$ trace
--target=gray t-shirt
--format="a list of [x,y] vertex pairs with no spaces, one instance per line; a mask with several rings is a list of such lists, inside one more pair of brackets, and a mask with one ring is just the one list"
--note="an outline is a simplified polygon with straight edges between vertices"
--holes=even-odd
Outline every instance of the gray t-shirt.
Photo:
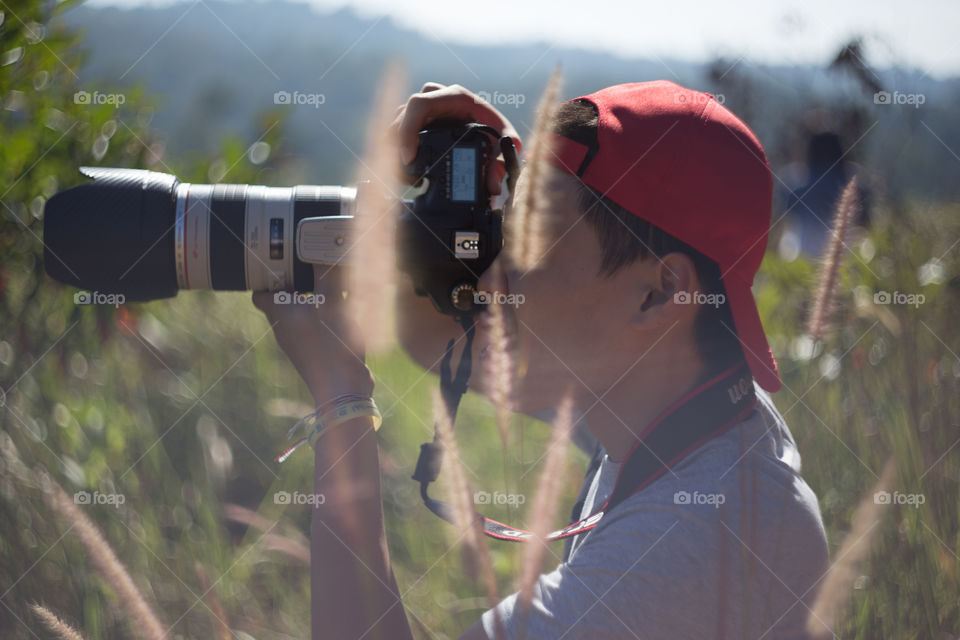
[[[508,638],[545,639],[620,638],[647,640],[697,638],[754,639],[806,638],[805,624],[818,583],[828,567],[828,550],[816,496],[800,476],[800,459],[792,435],[767,394],[757,386],[757,409],[738,426],[701,446],[660,478],[607,513],[596,528],[576,537],[567,560],[537,580],[530,612],[522,613],[515,593],[497,604]],[[585,481],[586,498],[580,517],[588,516],[608,498],[621,465],[604,456],[597,472]],[[484,612],[481,622],[488,638],[494,638],[494,609]],[[561,561],[559,545],[552,543],[551,549]]]

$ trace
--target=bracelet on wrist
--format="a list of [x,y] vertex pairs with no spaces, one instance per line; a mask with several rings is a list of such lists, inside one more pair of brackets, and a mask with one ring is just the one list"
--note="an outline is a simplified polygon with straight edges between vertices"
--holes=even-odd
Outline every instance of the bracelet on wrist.
[[371,417],[375,431],[379,429],[382,423],[382,417],[372,397],[359,394],[341,394],[318,405],[316,410],[300,419],[288,432],[288,439],[292,438],[301,424],[305,424],[306,435],[299,440],[274,459],[280,464],[287,459],[301,446],[307,442],[313,448],[320,436],[327,429],[360,417]]

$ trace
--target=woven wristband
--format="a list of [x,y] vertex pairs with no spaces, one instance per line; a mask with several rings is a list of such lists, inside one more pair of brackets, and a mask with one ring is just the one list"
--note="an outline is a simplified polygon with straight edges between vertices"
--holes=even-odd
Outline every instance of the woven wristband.
[[281,454],[274,459],[281,464],[291,456],[294,451],[307,442],[313,447],[325,429],[359,417],[372,417],[375,432],[382,425],[382,417],[372,397],[355,394],[344,394],[320,405],[317,410],[301,418],[288,432],[288,438],[292,437],[301,424],[313,420],[314,426],[311,431],[307,425],[307,435],[299,440]]

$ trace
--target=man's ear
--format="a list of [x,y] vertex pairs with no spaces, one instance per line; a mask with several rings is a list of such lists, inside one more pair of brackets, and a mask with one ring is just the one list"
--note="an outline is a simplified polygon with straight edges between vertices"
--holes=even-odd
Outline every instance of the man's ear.
[[693,261],[688,255],[678,252],[672,252],[660,258],[648,258],[648,267],[643,285],[640,289],[640,305],[633,319],[634,326],[641,328],[654,328],[672,324],[696,312],[694,294],[699,286]]

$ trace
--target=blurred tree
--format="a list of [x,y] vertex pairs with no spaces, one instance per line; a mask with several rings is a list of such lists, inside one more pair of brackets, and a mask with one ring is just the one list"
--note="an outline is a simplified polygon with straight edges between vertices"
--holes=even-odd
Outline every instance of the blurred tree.
[[[146,346],[164,330],[153,306],[74,305],[74,290],[51,280],[44,274],[43,215],[45,202],[56,192],[84,180],[77,170],[82,165],[133,167],[180,173],[181,178],[208,181],[211,175],[238,183],[274,178],[272,164],[283,128],[277,114],[266,113],[254,124],[253,145],[237,136],[225,141],[217,157],[195,156],[180,164],[164,157],[164,140],[148,128],[153,108],[140,89],[80,84],[84,58],[80,36],[65,27],[61,14],[76,1],[4,0],[0,3],[0,304],[0,555],[0,637],[33,638],[37,620],[29,609],[30,602],[42,602],[73,621],[88,638],[130,637],[129,621],[120,620],[111,589],[89,566],[85,554],[65,525],[45,510],[29,469],[46,469],[69,493],[84,488],[122,491],[149,499],[135,509],[90,512],[136,578],[150,600],[176,604],[167,624],[194,607],[199,586],[187,586],[200,559],[212,568],[235,563],[231,549],[207,539],[221,527],[216,500],[199,505],[203,488],[197,489],[187,473],[173,473],[153,421],[174,425],[183,408],[169,401],[163,379],[176,376]],[[205,460],[192,431],[170,441],[178,448],[168,457],[184,464]],[[192,638],[209,635],[209,612],[199,607],[200,623],[184,614],[179,624]],[[261,496],[267,484],[241,462],[237,466]],[[222,438],[208,427],[203,433],[223,450]],[[232,362],[236,357],[222,343],[213,344]],[[179,550],[176,559],[162,549],[168,545]],[[234,577],[243,581],[247,574],[239,568]],[[204,465],[192,470],[203,479]]]

